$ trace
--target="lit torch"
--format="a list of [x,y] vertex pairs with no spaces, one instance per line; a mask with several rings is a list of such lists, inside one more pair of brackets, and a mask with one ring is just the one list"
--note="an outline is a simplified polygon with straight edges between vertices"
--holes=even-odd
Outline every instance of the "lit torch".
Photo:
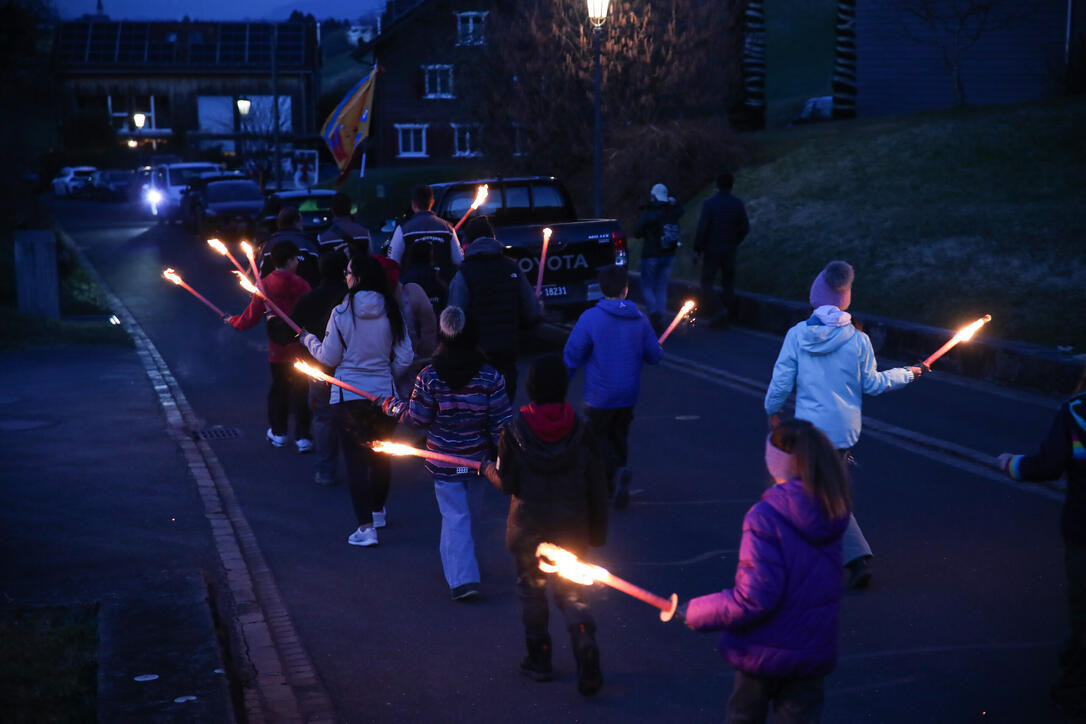
[[236,271],[234,272],[238,279],[239,283],[244,290],[261,298],[273,313],[284,321],[297,335],[303,335],[302,329],[272,301],[270,300],[264,292],[253,284],[244,273]]
[[547,573],[556,573],[563,578],[584,585],[590,585],[595,582],[600,582],[640,600],[659,609],[661,621],[670,621],[678,608],[678,595],[673,593],[669,599],[664,599],[621,578],[615,576],[602,567],[582,562],[573,553],[553,544],[545,542],[538,545],[536,552],[540,569]]
[[477,188],[477,195],[469,208],[453,228],[454,231],[458,230],[463,223],[465,222],[469,215],[479,208],[485,201],[488,195],[488,185],[485,184]]
[[237,270],[245,275],[246,271],[239,263],[236,259],[230,252],[223,242],[216,238],[206,240],[210,247],[221,255],[227,257]]
[[541,295],[542,282],[549,242],[553,231],[549,227],[542,230],[543,238],[543,243],[537,278],[536,291],[537,297]]
[[314,379],[323,381],[334,385],[351,392],[364,398],[372,401],[377,399],[377,396],[360,389],[327,374],[320,370],[298,359],[294,364],[294,368]]
[[923,366],[928,367],[960,342],[970,340],[977,330],[992,319],[991,315],[987,315],[966,326],[958,332],[947,342],[934,353],[923,361]]
[[240,245],[249,263],[257,287],[263,291],[262,281],[255,260],[255,255],[253,247],[249,243],[248,241],[242,240]]
[[175,284],[184,288],[206,305],[222,318],[226,317],[225,313],[202,295],[196,291],[188,284],[171,268],[167,268],[162,273],[163,278]]
[[694,300],[687,300],[683,305],[670,324],[659,338],[658,343],[662,345],[669,335],[686,315],[696,307]]
[[450,464],[459,467],[469,468],[479,472],[482,464],[478,461],[445,454],[429,450],[416,448],[407,445],[386,441],[376,441],[371,444],[372,449],[376,452],[399,456],[414,456]]

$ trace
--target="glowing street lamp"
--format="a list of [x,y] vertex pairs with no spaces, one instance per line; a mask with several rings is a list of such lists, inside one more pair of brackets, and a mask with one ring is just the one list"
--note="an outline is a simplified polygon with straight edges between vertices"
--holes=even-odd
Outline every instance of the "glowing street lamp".
[[146,115],[142,113],[134,113],[132,117],[133,123],[137,130],[138,131],[142,131],[146,123]]
[[236,106],[240,115],[244,117],[248,115],[251,109],[251,100],[244,97],[239,97],[236,101]]
[[594,34],[593,39],[595,64],[594,85],[594,143],[593,166],[593,209],[595,218],[600,218],[602,214],[602,158],[601,103],[601,75],[600,42],[601,28],[607,18],[610,0],[587,0],[588,17],[594,28]]

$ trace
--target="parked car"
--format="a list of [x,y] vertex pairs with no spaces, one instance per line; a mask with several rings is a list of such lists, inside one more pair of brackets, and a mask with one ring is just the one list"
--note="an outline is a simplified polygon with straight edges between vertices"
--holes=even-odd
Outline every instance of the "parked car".
[[[292,205],[298,208],[302,218],[303,231],[315,237],[320,232],[327,228],[332,222],[333,216],[331,208],[332,200],[336,192],[330,189],[307,189],[276,192],[269,195],[266,202],[260,227],[262,238],[266,238],[276,230],[276,218],[279,211],[284,205]],[[352,213],[357,213],[357,207],[352,204]]]
[[222,179],[235,179],[244,178],[244,175],[236,171],[219,171],[201,173],[198,177],[191,179],[188,184],[181,192],[179,204],[178,217],[187,230],[195,232],[198,224],[200,212],[199,208],[201,201],[200,195],[208,183]]
[[78,166],[76,167],[64,167],[52,181],[52,191],[57,197],[75,196],[86,190],[90,183],[91,178],[97,168],[91,166]]
[[133,171],[118,169],[96,170],[92,175],[89,187],[90,194],[95,198],[105,200],[126,200],[129,196],[131,186],[136,178]]
[[265,205],[265,196],[256,182],[241,176],[214,178],[191,190],[188,195],[194,217],[194,230],[200,237],[220,235],[252,238]]
[[154,167],[149,184],[144,193],[144,199],[152,214],[167,222],[181,219],[181,204],[182,192],[193,180],[199,178],[202,174],[222,172],[218,164],[197,162],[191,163],[168,164]]
[[534,287],[537,278],[542,250],[542,228],[551,228],[541,295],[547,309],[570,317],[601,298],[597,275],[599,267],[627,263],[627,236],[616,219],[578,220],[574,206],[563,184],[554,177],[539,176],[522,178],[490,179],[434,184],[435,214],[455,225],[469,208],[480,185],[488,184],[488,195],[485,203],[474,213],[488,216],[507,255],[515,260]]

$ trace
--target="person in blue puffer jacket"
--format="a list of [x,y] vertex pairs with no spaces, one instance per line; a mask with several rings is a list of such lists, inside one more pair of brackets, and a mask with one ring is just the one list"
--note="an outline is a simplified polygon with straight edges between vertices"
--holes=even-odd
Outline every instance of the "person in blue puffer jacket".
[[[845,261],[832,261],[822,270],[812,284],[809,300],[814,311],[810,318],[793,326],[787,333],[777,360],[765,399],[765,412],[776,419],[794,388],[796,394],[795,417],[809,421],[823,431],[845,460],[860,437],[862,415],[861,408],[863,394],[876,395],[905,386],[923,373],[923,367],[914,366],[878,371],[872,344],[868,336],[853,326],[851,316],[845,310],[850,306],[854,269]],[[853,516],[845,535],[842,551],[843,563],[850,573],[848,584],[853,589],[865,589],[871,578],[870,563],[872,551]]]
[[771,702],[776,723],[819,722],[824,697],[823,678],[836,667],[838,648],[838,617],[841,594],[838,564],[842,535],[848,524],[851,502],[847,469],[827,437],[806,420],[786,421],[771,431],[765,443],[765,463],[774,483],[744,517],[738,564],[733,588],[694,598],[681,606],[675,618],[696,631],[721,631],[719,651],[736,672],[733,691],[727,703],[727,722],[765,722]]
[[604,267],[599,273],[600,290],[605,297],[579,317],[565,345],[564,360],[572,378],[580,367],[585,367],[584,401],[586,422],[603,450],[609,490],[617,510],[628,506],[632,473],[627,466],[629,430],[639,394],[642,363],[657,364],[664,354],[650,322],[634,303],[628,301],[628,275],[626,266]]

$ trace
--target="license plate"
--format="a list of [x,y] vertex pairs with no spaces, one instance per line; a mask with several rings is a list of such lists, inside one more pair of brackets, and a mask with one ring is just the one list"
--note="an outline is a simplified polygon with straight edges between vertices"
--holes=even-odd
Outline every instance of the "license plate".
[[565,286],[553,286],[544,286],[541,291],[543,297],[554,297],[565,296],[569,293]]

